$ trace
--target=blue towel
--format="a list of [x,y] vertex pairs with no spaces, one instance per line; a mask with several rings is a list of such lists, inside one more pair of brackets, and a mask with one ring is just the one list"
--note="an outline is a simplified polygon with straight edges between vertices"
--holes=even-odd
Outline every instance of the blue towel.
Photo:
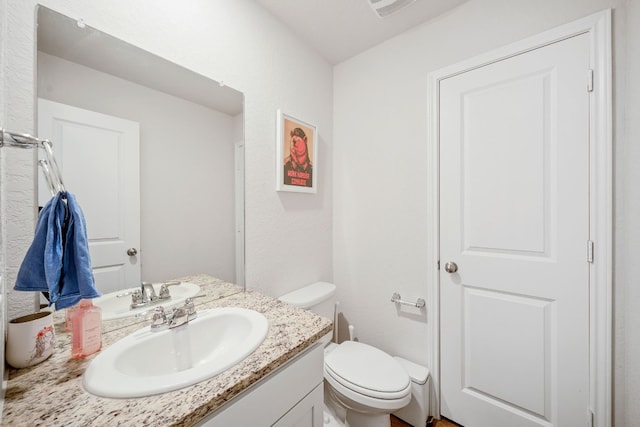
[[101,295],[96,288],[91,266],[84,215],[73,194],[66,192],[59,192],[43,208],[38,219],[34,240],[27,252],[19,270],[14,289],[21,291],[32,291],[49,292],[50,304],[55,304],[56,310],[73,306],[83,299],[95,298]]

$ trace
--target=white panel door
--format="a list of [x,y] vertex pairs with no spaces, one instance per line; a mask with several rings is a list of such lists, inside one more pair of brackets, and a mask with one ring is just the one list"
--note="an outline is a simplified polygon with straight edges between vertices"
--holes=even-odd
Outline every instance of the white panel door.
[[[141,279],[139,255],[131,256],[126,252],[131,248],[140,250],[139,123],[46,100],[38,99],[38,133],[40,138],[52,140],[55,155],[60,167],[66,189],[76,196],[85,216],[92,264],[97,288],[104,293],[139,285]],[[44,178],[40,171],[39,192],[39,202],[41,206],[50,198]]]
[[442,80],[440,90],[440,199],[441,414],[467,427],[585,426],[589,397],[589,269],[586,255],[589,236],[589,102],[586,77],[589,64],[589,36],[580,35]]

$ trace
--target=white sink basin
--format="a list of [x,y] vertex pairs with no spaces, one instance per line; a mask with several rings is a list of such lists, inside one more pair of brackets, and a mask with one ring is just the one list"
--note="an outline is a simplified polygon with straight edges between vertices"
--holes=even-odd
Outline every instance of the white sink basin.
[[87,391],[99,396],[113,398],[128,398],[149,396],[179,389],[213,377],[246,358],[262,343],[268,332],[268,321],[262,314],[252,310],[232,307],[209,309],[198,313],[198,317],[188,323],[176,328],[153,332],[147,327],[132,333],[104,350],[90,363],[84,374],[83,383]]
[[[130,292],[138,288],[127,289],[108,293],[91,301],[102,309],[102,320],[110,320],[134,316],[153,310],[157,306],[170,307],[184,302],[187,298],[192,297],[200,291],[200,287],[195,284],[187,282],[182,282],[178,285],[173,285],[169,287],[171,298],[161,302],[133,309],[130,308],[131,300]],[[158,295],[160,291],[160,284],[158,284],[153,287]]]

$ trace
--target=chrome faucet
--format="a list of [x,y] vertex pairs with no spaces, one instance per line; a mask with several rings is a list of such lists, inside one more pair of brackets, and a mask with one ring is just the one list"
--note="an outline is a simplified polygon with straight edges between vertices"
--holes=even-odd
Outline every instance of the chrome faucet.
[[158,298],[152,283],[148,282],[142,282],[141,287],[142,296],[143,300],[144,303],[148,303],[153,302]]
[[197,313],[193,299],[202,297],[205,295],[198,295],[200,296],[191,297],[186,299],[182,307],[174,308],[170,317],[167,316],[163,307],[161,306],[156,307],[152,319],[151,330],[155,331],[174,328],[187,323],[197,317]]
[[152,283],[148,282],[142,282],[140,288],[132,291],[131,296],[132,301],[130,306],[132,310],[133,309],[147,305],[157,300],[158,298]]
[[169,286],[178,285],[182,282],[176,281],[171,282],[165,282],[161,284],[159,295],[157,294],[152,283],[148,282],[142,282],[140,289],[136,289],[131,292],[131,296],[132,302],[129,308],[133,309],[156,303],[160,301],[170,299]]

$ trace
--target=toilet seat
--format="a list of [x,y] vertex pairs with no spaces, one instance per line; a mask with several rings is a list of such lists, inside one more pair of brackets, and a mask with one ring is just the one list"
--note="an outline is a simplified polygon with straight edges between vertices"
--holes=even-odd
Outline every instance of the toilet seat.
[[399,363],[386,353],[376,348],[363,343],[351,341],[345,341],[325,356],[325,378],[336,390],[347,397],[375,407],[386,407],[408,402],[410,398],[411,384],[409,376]]

